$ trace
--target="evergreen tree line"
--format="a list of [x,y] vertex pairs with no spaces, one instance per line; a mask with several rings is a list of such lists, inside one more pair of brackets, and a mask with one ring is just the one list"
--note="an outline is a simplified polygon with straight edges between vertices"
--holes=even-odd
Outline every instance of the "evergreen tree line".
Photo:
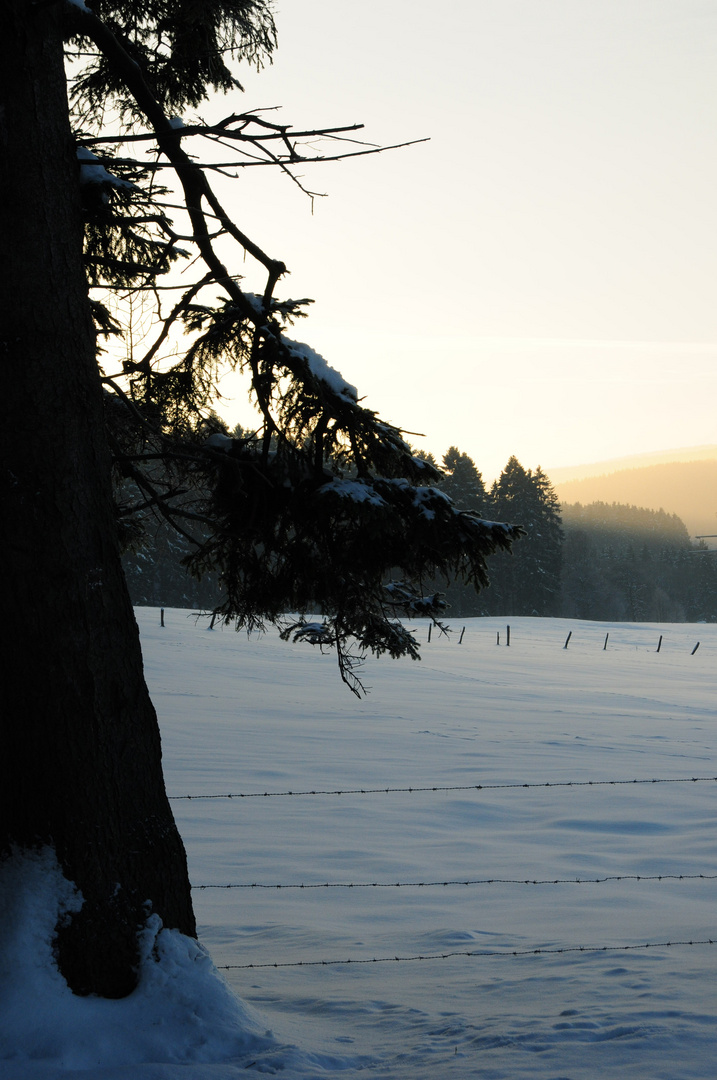
[[562,612],[565,616],[598,620],[699,622],[717,620],[717,552],[710,552],[702,542],[692,544],[684,524],[677,515],[627,505],[596,502],[585,506],[578,504],[562,506],[564,537],[562,552]]
[[[487,487],[472,458],[451,446],[439,464],[430,454],[417,454],[442,471],[439,487],[462,509],[476,511],[485,519],[520,524],[526,533],[510,552],[496,552],[488,562],[490,586],[478,592],[468,586],[433,580],[427,586],[445,592],[449,616],[556,616],[603,621],[717,621],[717,555],[711,555],[703,543],[691,543],[686,527],[677,515],[617,503],[567,504],[561,506],[547,475],[540,468],[527,471],[513,455],[497,480]],[[180,564],[189,551],[181,536],[173,535],[160,522],[146,529],[143,546],[125,554],[125,569],[135,604],[211,609],[216,605],[220,586],[216,575],[194,580]]]

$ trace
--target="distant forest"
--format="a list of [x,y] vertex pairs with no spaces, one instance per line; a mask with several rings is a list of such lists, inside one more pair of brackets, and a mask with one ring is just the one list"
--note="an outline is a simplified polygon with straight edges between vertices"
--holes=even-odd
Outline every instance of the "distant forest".
[[[678,515],[616,502],[559,503],[554,487],[542,469],[527,470],[512,456],[498,479],[488,488],[471,457],[452,446],[439,463],[430,455],[417,453],[442,471],[438,486],[462,509],[474,511],[486,519],[522,524],[526,534],[509,554],[501,553],[489,559],[490,586],[480,592],[447,582],[426,582],[427,590],[439,589],[446,594],[448,617],[490,616],[556,616],[603,621],[717,621],[717,551],[710,552],[702,542],[692,543],[685,525]],[[174,535],[148,511],[143,532],[124,555],[124,566],[134,604],[211,610],[219,600],[219,582],[211,575],[195,581],[180,564],[190,550],[188,542]]]
[[[622,469],[601,475],[564,481],[554,480],[554,486],[562,505],[576,503],[613,502],[655,509],[668,507],[682,519],[691,535],[717,534],[717,506],[714,501],[717,490],[717,457],[703,460],[677,461]],[[563,470],[557,470],[558,477]]]

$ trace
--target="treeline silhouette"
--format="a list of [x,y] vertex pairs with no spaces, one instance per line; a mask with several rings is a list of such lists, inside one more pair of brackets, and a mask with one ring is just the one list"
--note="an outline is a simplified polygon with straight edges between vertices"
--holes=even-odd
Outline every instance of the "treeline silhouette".
[[[490,616],[556,616],[603,621],[717,621],[717,552],[711,553],[703,543],[692,543],[683,521],[675,514],[619,503],[560,504],[549,478],[540,468],[527,471],[513,455],[496,481],[487,487],[472,458],[451,446],[438,464],[432,456],[419,451],[417,455],[439,466],[442,475],[438,485],[460,508],[477,512],[485,519],[522,524],[526,534],[509,553],[495,554],[489,561],[490,586],[479,593],[468,587],[440,581],[426,583],[427,589],[441,589],[446,595],[449,617]],[[220,584],[214,575],[196,581],[181,565],[191,545],[148,513],[143,537],[123,558],[132,600],[137,605],[168,606],[211,610],[219,600]]]
[[552,479],[561,505],[579,503],[584,506],[596,502],[636,505],[656,510],[667,507],[681,518],[692,536],[717,533],[717,519],[714,493],[717,489],[717,457],[703,460],[685,460],[622,468],[600,475],[560,481],[560,469]]

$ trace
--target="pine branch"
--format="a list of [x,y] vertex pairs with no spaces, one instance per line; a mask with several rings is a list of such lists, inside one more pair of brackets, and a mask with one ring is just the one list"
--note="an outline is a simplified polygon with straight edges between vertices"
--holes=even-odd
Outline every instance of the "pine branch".
[[[183,143],[194,135],[251,150],[241,167],[270,163],[290,173],[297,162],[336,160],[381,152],[384,148],[365,145],[338,153],[306,154],[300,140],[325,136],[335,142],[359,126],[297,132],[253,114],[229,117],[213,127],[174,125],[123,43],[92,13],[72,5],[75,32],[94,41],[115,83],[123,85],[151,130],[133,142],[153,142],[161,159],[144,165],[129,158],[112,158],[114,168],[133,168],[153,177],[158,168],[173,169],[190,225],[188,233],[207,271],[181,295],[163,318],[156,280],[152,284],[162,325],[141,359],[126,362],[130,394],[113,379],[104,379],[124,403],[129,420],[124,447],[115,439],[118,467],[139,487],[142,508],[151,507],[196,548],[188,563],[195,572],[220,567],[226,595],[217,612],[243,626],[278,620],[284,611],[322,610],[327,630],[295,630],[302,638],[336,647],[341,675],[355,694],[364,691],[357,670],[365,652],[419,658],[416,637],[398,621],[398,616],[426,616],[443,632],[444,596],[423,584],[455,575],[478,588],[487,585],[486,556],[508,548],[521,531],[459,510],[436,485],[442,473],[415,457],[402,432],[363,406],[356,390],[310,348],[285,336],[285,328],[300,311],[300,301],[275,301],[274,292],[286,268],[246,235],[232,219],[209,182],[208,173],[237,163],[202,163],[188,154]],[[221,363],[246,369],[263,420],[260,433],[247,439],[216,438],[194,452],[181,449],[202,434],[203,416],[211,406]],[[176,471],[212,494],[208,513],[196,515],[173,504],[177,486],[164,489],[142,470],[158,453],[169,468],[174,447]],[[169,220],[142,210],[135,221],[119,227],[127,243],[146,253],[156,246],[172,252],[181,234]],[[227,267],[215,243],[221,234],[262,266],[266,276],[261,296],[246,292]],[[176,363],[161,371],[159,352],[180,319],[192,340]],[[210,532],[201,542],[182,527],[185,520],[199,520]],[[200,292],[214,284],[223,294],[211,304],[200,302]],[[148,230],[152,224],[170,240],[162,246]],[[146,451],[138,456],[133,440],[145,439]],[[388,573],[404,579],[387,587]],[[347,462],[348,478],[340,476]]]

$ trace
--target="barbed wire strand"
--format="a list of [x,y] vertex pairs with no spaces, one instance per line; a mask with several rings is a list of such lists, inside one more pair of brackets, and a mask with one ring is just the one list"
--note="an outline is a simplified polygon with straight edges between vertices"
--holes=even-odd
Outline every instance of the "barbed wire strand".
[[328,960],[235,964],[218,965],[218,970],[258,969],[351,965],[365,965],[392,962],[408,962],[442,960],[458,957],[474,957],[511,958],[542,955],[562,955],[572,953],[600,953],[645,950],[663,948],[715,945],[716,941],[710,938],[699,940],[672,941],[618,946],[572,946],[549,948],[533,948],[517,950],[471,950],[404,956],[395,955],[362,959]]
[[717,776],[701,776],[697,777],[632,779],[618,780],[556,781],[528,783],[503,783],[439,786],[441,785],[398,787],[362,788],[334,790],[323,789],[274,791],[239,793],[221,793],[169,796],[172,801],[187,800],[237,799],[284,797],[362,795],[401,793],[450,792],[459,791],[486,791],[491,790],[583,787],[717,782]]
[[333,882],[276,884],[249,883],[227,884],[203,884],[191,886],[193,890],[306,890],[329,889],[382,889],[496,885],[515,885],[552,886],[564,884],[576,885],[628,881],[646,882],[676,880],[717,880],[717,874],[700,874],[618,875],[612,875],[596,878],[517,879],[498,878],[441,880],[421,882],[378,882],[356,883]]

